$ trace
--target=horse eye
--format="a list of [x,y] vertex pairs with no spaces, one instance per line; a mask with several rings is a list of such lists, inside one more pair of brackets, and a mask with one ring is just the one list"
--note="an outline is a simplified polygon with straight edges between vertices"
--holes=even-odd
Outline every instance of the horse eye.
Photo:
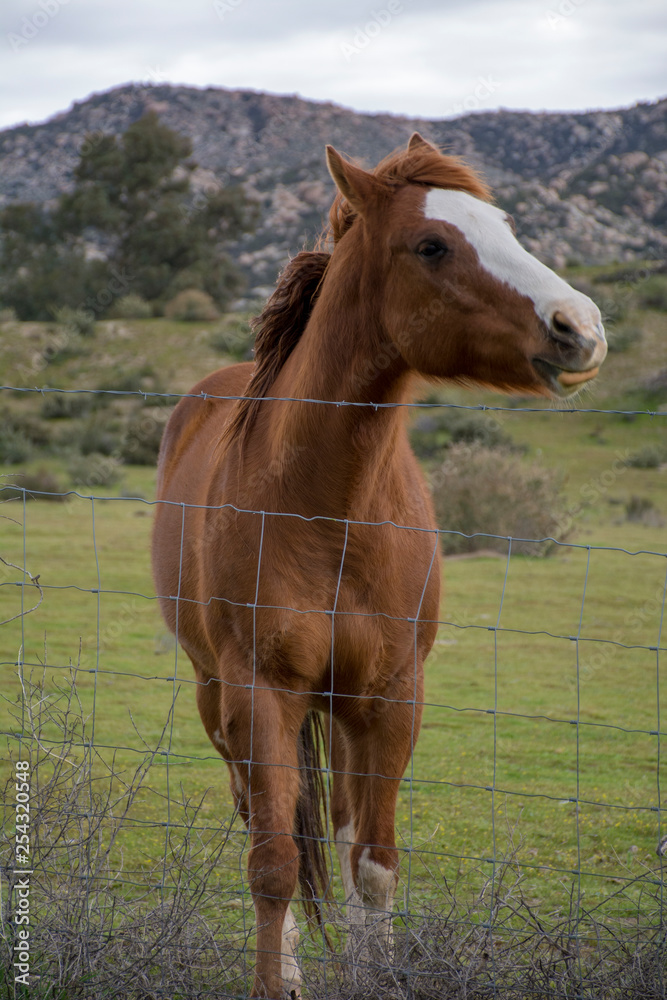
[[427,241],[420,245],[417,252],[423,258],[431,260],[443,257],[447,251],[447,247],[442,243],[438,241]]

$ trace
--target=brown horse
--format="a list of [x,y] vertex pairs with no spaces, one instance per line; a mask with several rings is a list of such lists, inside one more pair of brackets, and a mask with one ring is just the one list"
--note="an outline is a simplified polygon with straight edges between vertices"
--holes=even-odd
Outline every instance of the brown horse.
[[256,362],[227,367],[205,378],[178,404],[166,428],[160,459],[152,560],[163,616],[192,661],[198,682],[197,703],[208,736],[229,765],[233,792],[250,833],[248,875],[256,912],[257,950],[253,996],[280,998],[299,995],[300,974],[295,951],[298,934],[290,906],[300,871],[306,895],[323,898],[327,875],[316,823],[318,750],[312,738],[314,717],[323,720],[334,778],[329,815],[352,919],[362,926],[372,959],[391,955],[391,908],[399,870],[394,825],[397,792],[419,731],[423,697],[422,666],[437,631],[440,583],[437,531],[430,498],[407,438],[404,415],[416,375],[552,397],[564,396],[595,376],[607,349],[597,307],[520,247],[509,216],[490,203],[487,186],[465,164],[440,152],[415,133],[406,149],[390,156],[369,173],[328,148],[328,167],[339,190],[330,214],[331,252],[301,252],[288,264],[257,325]]

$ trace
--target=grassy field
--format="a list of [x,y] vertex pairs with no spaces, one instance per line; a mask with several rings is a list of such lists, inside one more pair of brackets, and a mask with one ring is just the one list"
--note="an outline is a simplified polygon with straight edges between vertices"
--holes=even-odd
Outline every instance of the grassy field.
[[[510,406],[493,416],[527,456],[561,472],[568,506],[567,542],[548,558],[488,554],[445,560],[440,632],[428,663],[423,731],[399,797],[398,832],[405,854],[401,892],[412,910],[437,902],[443,886],[456,877],[471,894],[509,852],[520,863],[526,896],[540,912],[555,918],[570,908],[572,891],[588,910],[602,903],[631,929],[649,918],[633,880],[643,875],[659,884],[663,873],[655,846],[666,831],[660,813],[665,787],[664,765],[666,693],[663,615],[666,579],[667,472],[664,461],[640,468],[627,458],[666,446],[665,416],[555,411],[547,406],[454,390],[440,398],[465,405]],[[162,747],[114,850],[128,882],[154,870],[165,850],[167,815],[175,827],[187,818],[181,801],[205,795],[198,822],[215,826],[233,816],[224,765],[209,745],[196,712],[191,667],[159,619],[148,556],[155,478],[151,466],[118,464],[116,481],[59,502],[13,500],[3,506],[0,533],[0,563],[2,620],[35,604],[37,589],[13,587],[24,565],[44,589],[40,606],[2,628],[0,725],[15,756],[22,698],[17,663],[25,676],[45,674],[45,693],[53,702],[74,670],[89,737],[119,773],[129,774],[149,748]],[[101,324],[95,339],[40,367],[49,332],[40,324],[4,325],[2,343],[7,385],[84,389],[127,385],[131,390],[180,392],[221,362],[211,328],[151,320]],[[667,314],[629,309],[626,319],[642,331],[628,349],[610,354],[597,385],[577,401],[578,408],[657,411],[659,405],[643,386],[667,365]],[[45,394],[4,392],[7,410],[47,424],[52,442],[2,472],[50,473],[64,490],[73,486],[66,443],[92,422],[112,427],[142,408],[141,397],[118,397],[99,409],[44,421]],[[237,916],[243,885],[234,851],[244,846],[243,830],[237,823],[224,877],[225,905]],[[47,726],[42,735],[46,747],[59,735]]]

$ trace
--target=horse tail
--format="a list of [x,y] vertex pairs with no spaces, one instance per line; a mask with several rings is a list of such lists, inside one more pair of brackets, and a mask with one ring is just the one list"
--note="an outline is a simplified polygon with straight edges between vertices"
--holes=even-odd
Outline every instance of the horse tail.
[[319,925],[323,927],[323,904],[331,899],[327,843],[327,832],[324,816],[326,806],[327,790],[322,769],[325,741],[325,737],[320,713],[309,710],[300,729],[298,741],[298,762],[301,778],[301,785],[296,809],[294,835],[299,851],[299,882],[302,902],[307,916],[316,918]]

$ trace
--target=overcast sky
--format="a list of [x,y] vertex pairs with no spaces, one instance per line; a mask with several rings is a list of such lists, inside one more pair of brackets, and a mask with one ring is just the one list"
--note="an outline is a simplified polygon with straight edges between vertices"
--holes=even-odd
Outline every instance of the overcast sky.
[[159,0],[0,0],[0,127],[45,119],[93,93],[129,82],[151,81],[260,90],[331,101],[362,111],[384,111],[437,119],[470,110],[515,109],[581,110],[618,107],[667,95],[667,7],[664,0],[376,0]]

